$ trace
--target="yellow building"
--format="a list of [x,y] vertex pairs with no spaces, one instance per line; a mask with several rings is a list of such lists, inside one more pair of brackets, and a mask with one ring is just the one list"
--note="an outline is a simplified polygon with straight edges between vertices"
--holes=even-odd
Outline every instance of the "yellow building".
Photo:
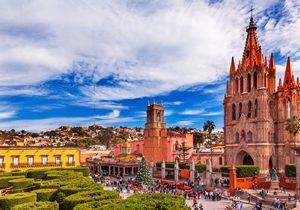
[[80,166],[80,150],[75,148],[67,148],[33,147],[20,147],[2,146],[0,149],[0,171],[10,172],[13,171],[23,171],[33,169],[61,168],[74,167]]

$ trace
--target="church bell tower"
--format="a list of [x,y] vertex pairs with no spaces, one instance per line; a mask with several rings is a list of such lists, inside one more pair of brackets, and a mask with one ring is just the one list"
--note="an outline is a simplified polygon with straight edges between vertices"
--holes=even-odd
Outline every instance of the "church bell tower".
[[144,136],[144,155],[147,162],[152,161],[157,162],[162,161],[167,159],[167,153],[166,155],[167,147],[166,149],[167,143],[167,130],[166,125],[164,121],[164,108],[162,103],[158,104],[154,102],[151,106],[149,102],[148,104],[147,113],[147,120],[145,125]]

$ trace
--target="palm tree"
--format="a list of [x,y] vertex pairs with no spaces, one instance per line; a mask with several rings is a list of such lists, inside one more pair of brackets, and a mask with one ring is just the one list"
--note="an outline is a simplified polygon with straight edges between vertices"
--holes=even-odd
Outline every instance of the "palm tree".
[[207,120],[204,124],[203,126],[203,130],[208,132],[208,136],[207,136],[209,139],[210,148],[211,152],[211,165],[212,163],[212,142],[211,135],[212,131],[216,128],[215,127],[214,121]]
[[[300,118],[297,117],[299,116],[294,116],[291,118],[287,119],[287,122],[286,129],[290,134],[291,135],[293,136],[294,140],[294,147],[296,150],[296,136],[297,134],[300,130]],[[297,161],[295,160],[296,156],[296,151],[295,149],[294,157],[294,161]]]
[[204,124],[203,126],[203,130],[205,131],[209,131],[208,132],[210,136],[212,132],[215,128],[215,126],[214,121],[207,120]]

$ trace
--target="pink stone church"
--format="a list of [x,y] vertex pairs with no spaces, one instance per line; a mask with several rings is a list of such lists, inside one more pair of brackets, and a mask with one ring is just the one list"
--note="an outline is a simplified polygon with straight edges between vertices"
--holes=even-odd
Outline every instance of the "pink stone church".
[[230,69],[229,81],[227,81],[227,88],[223,103],[224,107],[225,151],[225,164],[240,164],[257,165],[260,169],[260,174],[268,174],[270,168],[275,167],[279,173],[283,173],[285,164],[294,162],[294,152],[292,149],[295,141],[298,143],[300,139],[300,134],[297,135],[295,139],[286,130],[286,120],[293,116],[300,116],[300,89],[299,78],[295,79],[295,76],[292,71],[291,58],[287,58],[284,80],[279,79],[278,85],[276,88],[276,67],[273,53],[270,57],[269,62],[262,52],[262,48],[258,40],[256,33],[257,28],[252,17],[246,30],[247,36],[241,62],[239,61],[236,69],[234,58],[232,58]]

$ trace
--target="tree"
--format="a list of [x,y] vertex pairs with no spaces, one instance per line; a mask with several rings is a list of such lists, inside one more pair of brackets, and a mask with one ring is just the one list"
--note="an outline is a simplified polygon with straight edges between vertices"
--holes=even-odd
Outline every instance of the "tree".
[[181,150],[180,157],[182,158],[183,162],[186,162],[187,157],[189,154],[188,150],[189,151],[192,147],[190,147],[186,146],[186,142],[182,142],[181,146],[179,148],[180,152]]
[[[290,134],[291,135],[293,136],[294,140],[294,147],[296,150],[296,136],[297,134],[300,130],[300,118],[299,120],[298,116],[293,116],[293,118],[291,118],[287,119],[287,122],[286,129]],[[294,161],[295,159],[296,153],[294,153]]]
[[140,166],[137,172],[134,182],[136,186],[141,186],[141,184],[149,185],[153,185],[153,178],[149,170],[145,160],[146,159],[142,158],[142,161]]
[[208,131],[208,133],[210,136],[212,132],[215,128],[215,126],[214,121],[207,120],[204,124],[203,126],[203,130],[206,131]]
[[203,126],[203,130],[208,132],[208,135],[207,136],[209,140],[208,144],[210,145],[211,155],[211,164],[212,162],[212,140],[211,135],[212,131],[216,128],[215,127],[214,121],[207,120],[204,124]]
[[195,132],[193,135],[193,140],[194,148],[196,148],[198,144],[202,144],[204,141],[204,134],[201,132]]

